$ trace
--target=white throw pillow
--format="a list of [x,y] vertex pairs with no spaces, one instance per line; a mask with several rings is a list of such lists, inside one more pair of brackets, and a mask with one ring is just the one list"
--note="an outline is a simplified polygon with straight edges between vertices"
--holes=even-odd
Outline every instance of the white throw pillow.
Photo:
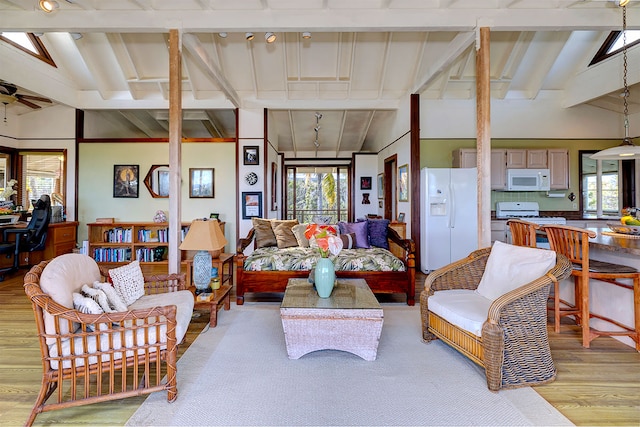
[[127,306],[111,284],[107,283],[103,283],[99,281],[95,281],[93,284],[93,288],[100,290],[104,292],[107,298],[108,303],[111,309],[116,312],[123,312],[128,310]]
[[90,297],[86,297],[79,293],[74,292],[72,296],[73,300],[74,309],[82,313],[87,314],[101,314],[104,312],[100,306],[95,300]]
[[556,252],[550,250],[518,246],[496,241],[493,246],[482,277],[477,289],[478,293],[486,298],[494,300],[504,294],[530,282],[542,276],[556,264]]
[[92,298],[95,302],[99,304],[100,307],[105,313],[109,313],[113,312],[108,302],[106,294],[101,290],[93,288],[86,284],[81,288],[82,295],[88,297]]
[[124,266],[109,270],[109,275],[114,285],[116,291],[124,303],[128,306],[144,295],[144,278],[138,261],[136,260]]

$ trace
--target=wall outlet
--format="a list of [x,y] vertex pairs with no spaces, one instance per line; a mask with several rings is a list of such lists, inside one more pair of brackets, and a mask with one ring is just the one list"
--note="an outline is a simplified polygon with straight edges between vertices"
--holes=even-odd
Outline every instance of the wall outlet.
[[573,209],[577,209],[577,203],[573,203],[572,206]]

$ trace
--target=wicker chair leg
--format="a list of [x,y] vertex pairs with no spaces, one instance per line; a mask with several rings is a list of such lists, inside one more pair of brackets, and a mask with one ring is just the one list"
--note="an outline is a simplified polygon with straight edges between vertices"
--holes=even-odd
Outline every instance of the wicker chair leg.
[[555,321],[554,329],[556,333],[560,333],[560,321],[561,317],[560,306],[560,283],[558,280],[554,285],[554,323]]
[[502,367],[504,360],[504,334],[502,330],[498,325],[485,323],[482,330],[482,336],[484,351],[483,361],[488,389],[493,392],[498,392],[502,387]]

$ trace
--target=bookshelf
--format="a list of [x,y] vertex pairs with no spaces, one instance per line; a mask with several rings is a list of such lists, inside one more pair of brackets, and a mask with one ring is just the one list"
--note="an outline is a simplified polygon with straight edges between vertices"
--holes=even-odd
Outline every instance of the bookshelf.
[[[144,274],[159,274],[168,272],[168,223],[142,222],[95,222],[88,224],[89,256],[95,259],[98,264],[112,269],[138,259]],[[182,238],[187,234],[190,223],[182,223],[181,228]],[[181,251],[181,259],[185,260],[188,255],[186,251]],[[221,227],[224,234],[224,223],[220,222]],[[187,268],[183,261],[183,270]]]

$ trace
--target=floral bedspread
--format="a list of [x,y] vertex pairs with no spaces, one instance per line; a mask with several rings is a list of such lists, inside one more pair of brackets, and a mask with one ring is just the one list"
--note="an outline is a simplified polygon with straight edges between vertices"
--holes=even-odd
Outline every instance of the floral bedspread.
[[[244,271],[284,271],[311,270],[320,256],[317,249],[313,248],[294,247],[282,249],[275,247],[258,248],[244,260]],[[405,267],[401,260],[396,257],[387,250],[381,248],[373,247],[369,249],[343,249],[337,257],[332,256],[328,257],[334,262],[336,271],[405,271]]]

